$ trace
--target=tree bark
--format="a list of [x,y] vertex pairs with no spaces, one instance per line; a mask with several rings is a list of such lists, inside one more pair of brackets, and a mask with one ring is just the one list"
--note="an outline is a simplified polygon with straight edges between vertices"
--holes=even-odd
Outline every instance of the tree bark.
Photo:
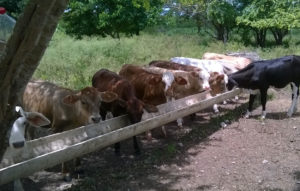
[[265,43],[266,39],[267,29],[259,29],[255,30],[256,35],[256,39],[257,43],[260,47],[265,47]]
[[16,116],[14,109],[17,104],[21,104],[23,92],[26,85],[32,76],[40,61],[56,28],[59,18],[67,6],[68,0],[30,0],[27,5],[22,16],[21,15],[16,24],[12,35],[8,42],[4,53],[0,60],[0,86],[1,90],[0,99],[0,158],[1,160],[8,145],[8,138],[7,134]]
[[274,37],[276,44],[277,45],[282,45],[283,41],[283,39],[288,33],[288,29],[280,29],[275,28],[271,29],[271,31]]

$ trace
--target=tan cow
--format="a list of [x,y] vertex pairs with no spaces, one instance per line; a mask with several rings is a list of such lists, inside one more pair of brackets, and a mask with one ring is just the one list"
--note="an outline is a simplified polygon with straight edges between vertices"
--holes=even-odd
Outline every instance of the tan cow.
[[221,60],[226,61],[230,63],[233,63],[235,69],[239,70],[245,67],[252,62],[250,59],[242,57],[230,56],[229,56],[222,54],[206,52],[205,54],[204,52],[202,59],[211,60]]
[[[52,122],[50,127],[54,133],[56,133],[76,128],[85,125],[93,123],[98,123],[101,119],[99,110],[101,102],[109,102],[114,101],[118,97],[115,93],[111,92],[104,92],[100,93],[96,88],[91,87],[87,87],[81,90],[77,91],[61,87],[49,82],[38,80],[40,81],[30,81],[27,85],[24,92],[23,99],[24,110],[34,112],[38,112],[44,115]],[[63,173],[68,172],[63,165]],[[33,132],[34,131],[30,131],[31,137],[34,137]],[[71,178],[66,176],[63,178]]]

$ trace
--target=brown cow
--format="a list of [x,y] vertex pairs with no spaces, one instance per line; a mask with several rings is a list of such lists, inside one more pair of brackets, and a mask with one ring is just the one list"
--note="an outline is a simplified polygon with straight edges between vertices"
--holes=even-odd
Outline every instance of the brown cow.
[[[111,103],[102,103],[100,111],[102,118],[105,118],[108,112],[112,112],[113,117],[115,117],[126,114],[129,114],[129,116],[131,123],[136,123],[141,121],[144,109],[148,112],[156,112],[159,110],[154,106],[146,104],[137,98],[135,94],[135,90],[131,83],[126,79],[113,72],[106,69],[102,69],[95,73],[92,79],[92,83],[93,87],[97,88],[97,90],[101,92],[106,91],[111,91],[117,94],[119,98]],[[133,142],[136,154],[140,154],[140,150],[137,141],[136,136],[133,137]],[[115,153],[120,156],[120,143],[115,143]]]
[[[159,105],[171,100],[174,98],[174,87],[177,85],[183,85],[188,84],[186,80],[180,76],[174,77],[172,73],[168,72],[163,74],[157,74],[146,71],[142,67],[133,65],[125,64],[120,70],[119,74],[129,80],[134,87],[136,92],[136,96],[145,103],[153,105]],[[148,138],[149,140],[151,135],[148,132]],[[165,131],[164,132],[165,135]]]
[[250,59],[242,57],[230,56],[229,56],[222,54],[206,52],[205,54],[204,52],[202,59],[213,60],[222,60],[232,64],[235,69],[240,70],[250,64],[253,61]]
[[[41,113],[47,117],[51,122],[51,128],[55,134],[56,133],[68,130],[92,123],[98,123],[101,119],[99,110],[101,102],[109,102],[114,101],[117,97],[116,93],[111,92],[107,92],[99,93],[96,88],[91,87],[87,87],[79,91],[76,91],[60,87],[52,83],[44,81],[30,81],[27,85],[24,92],[23,99],[23,103],[25,111],[32,111]],[[67,170],[63,165],[62,171],[63,171],[65,178],[70,178],[69,175],[65,174]]]
[[[149,67],[144,67],[145,70],[151,72],[161,74],[168,72],[171,72],[176,78],[176,76],[180,76],[184,78],[187,82],[187,84],[183,86],[184,85],[180,85],[174,84],[173,95],[174,99],[180,99],[185,97],[191,95],[203,92],[204,91],[203,86],[203,82],[202,78],[200,78],[198,73],[194,71],[190,72],[188,72],[180,70],[170,70],[168,69],[151,66]],[[183,119],[178,117],[177,122],[178,126],[181,127],[183,126]],[[168,61],[165,62],[168,63]]]
[[[208,83],[210,88],[210,92],[208,92],[212,95],[208,95],[208,97],[217,95],[217,94],[225,92],[225,78],[224,74],[220,74],[217,72],[213,72],[209,73]],[[199,70],[202,71],[201,69],[193,66],[180,64],[170,61],[165,61],[159,60],[161,61],[153,61],[149,63],[150,66],[154,66],[166,69],[179,70],[181,70],[193,72],[199,72]],[[215,112],[218,112],[217,105],[215,105],[214,108]],[[204,82],[203,83],[202,77],[201,80],[199,82],[202,86]],[[200,93],[198,92],[200,91],[196,92],[194,93]],[[189,95],[193,95],[191,94],[186,94]]]
[[175,99],[179,99],[187,96],[199,93],[204,91],[203,86],[203,82],[202,78],[199,77],[198,73],[194,72],[195,71],[189,72],[188,72],[180,70],[174,70],[163,68],[151,66],[149,67],[143,67],[146,71],[158,74],[162,74],[167,72],[171,72],[174,76],[175,77],[180,77],[184,78],[187,82],[187,84],[183,86],[183,85],[174,84],[173,92],[173,96]]
[[[167,102],[167,98],[170,101],[173,96],[175,84],[180,85],[184,85],[188,83],[184,78],[180,77],[174,77],[174,81],[171,82],[167,80],[171,77],[169,73],[165,75],[152,73],[144,70],[142,67],[133,65],[125,64],[120,70],[119,74],[127,79],[132,83],[135,88],[136,92],[136,96],[140,99],[145,103],[153,105],[157,105],[162,104]],[[165,83],[163,78],[167,78],[166,83]]]

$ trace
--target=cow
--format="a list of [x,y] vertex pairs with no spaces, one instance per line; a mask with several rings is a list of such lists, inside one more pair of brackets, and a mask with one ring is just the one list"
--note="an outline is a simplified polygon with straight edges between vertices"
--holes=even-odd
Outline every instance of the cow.
[[229,56],[222,54],[206,52],[206,53],[203,54],[202,59],[211,60],[219,60],[227,62],[230,64],[231,63],[233,64],[235,69],[240,70],[250,64],[253,61],[250,59],[242,57],[230,56]]
[[188,65],[180,64],[176,63],[176,62],[160,60],[154,60],[149,63],[149,66],[153,66],[167,69],[174,70],[180,70],[188,72],[195,72],[199,74],[199,78],[202,79],[202,83],[203,89],[207,90],[210,88],[208,80],[209,80],[209,74],[205,71],[201,71],[203,70],[197,67]]
[[[25,131],[28,126],[37,127],[48,125],[50,124],[50,121],[45,116],[40,113],[34,112],[25,112],[20,106],[16,106],[15,109],[20,115],[14,122],[10,133],[9,140],[9,144],[12,149],[17,149],[21,148],[25,146]],[[19,178],[14,181],[14,190],[24,190],[21,182]]]
[[[252,90],[259,90],[261,95],[262,113],[261,118],[265,120],[266,114],[267,91],[270,86],[277,88],[282,88],[291,83],[293,91],[292,96],[292,103],[288,111],[287,116],[291,117],[293,113],[297,111],[297,102],[299,94],[300,75],[300,56],[292,55],[288,56],[282,57],[274,59],[253,62],[247,66],[243,69],[233,74],[229,75],[229,80],[227,85],[228,91],[235,87],[246,88]],[[248,110],[247,109],[246,117],[249,117],[252,113],[253,103],[256,96],[255,94],[250,94]]]
[[[187,81],[180,76],[173,77],[175,76],[172,73],[168,72],[162,74],[158,74],[147,71],[139,66],[128,64],[124,64],[120,70],[119,75],[129,80],[134,87],[136,92],[136,96],[145,103],[156,106],[168,102],[166,101],[171,101],[174,96],[174,89],[175,85],[186,85]],[[147,135],[148,140],[152,139],[149,131]],[[166,135],[165,129],[162,129],[164,134]]]
[[[117,99],[118,96],[112,92],[98,92],[97,88],[89,87],[84,88],[81,90],[77,91],[61,87],[49,82],[40,80],[31,80],[27,85],[24,92],[23,99],[23,105],[25,110],[28,111],[37,112],[41,113],[48,118],[52,122],[50,127],[53,133],[57,133],[68,130],[76,128],[87,124],[96,123],[100,122],[101,118],[99,109],[102,102],[111,102]],[[71,177],[64,163],[63,164],[62,169],[63,175],[65,180],[69,181]],[[30,131],[31,137],[34,137],[32,131]]]
[[25,131],[28,126],[35,127],[45,126],[50,124],[50,120],[42,114],[37,112],[25,112],[20,106],[16,106],[15,110],[20,114],[20,118],[19,116],[14,122],[10,133],[9,142],[10,147],[15,148],[19,148],[24,147],[25,143]]
[[[203,88],[203,82],[202,78],[199,77],[199,73],[194,72],[196,71],[188,72],[180,70],[171,70],[163,68],[156,67],[152,65],[153,66],[148,67],[144,67],[145,70],[154,73],[162,74],[167,72],[171,72],[175,77],[180,76],[184,78],[187,82],[187,84],[183,86],[181,85],[174,85],[173,94],[173,98],[176,99],[180,99],[190,95],[196,94],[205,91]],[[177,122],[178,126],[181,127],[183,126],[183,119],[178,117]],[[164,61],[160,61],[161,64]],[[150,64],[153,63],[152,61]]]
[[[99,92],[108,91],[114,92],[118,95],[118,99],[110,103],[104,103],[101,105],[100,112],[102,119],[111,111],[113,118],[121,115],[128,114],[131,123],[133,124],[141,121],[144,112],[144,108],[147,112],[156,112],[158,111],[157,107],[150,105],[146,104],[137,98],[135,94],[135,90],[132,84],[128,80],[114,72],[110,71],[106,69],[101,69],[95,73],[92,78],[92,86],[96,88]],[[140,150],[137,141],[136,136],[133,137],[133,142],[136,154],[140,154]],[[120,143],[115,143],[115,153],[120,156]]]
[[[203,73],[206,73],[204,81],[208,80],[211,91],[211,95],[214,96],[218,94],[222,93],[226,91],[226,83],[228,82],[228,78],[227,74],[230,73],[237,71],[235,68],[228,64],[227,63],[225,67],[223,61],[205,60],[204,60],[192,58],[180,57],[175,57],[170,59],[172,60],[170,61],[180,64],[191,66],[193,66],[201,69]],[[218,105],[214,104],[213,108],[215,113],[219,113]],[[224,104],[226,103],[224,100]]]

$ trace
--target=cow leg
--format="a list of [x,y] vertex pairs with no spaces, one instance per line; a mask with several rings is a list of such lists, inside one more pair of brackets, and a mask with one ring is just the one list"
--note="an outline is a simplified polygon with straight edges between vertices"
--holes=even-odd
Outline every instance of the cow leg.
[[20,180],[21,179],[18,179],[14,181],[13,190],[16,191],[24,191],[22,184]]
[[299,85],[300,84],[296,85],[297,89],[297,96],[296,101],[297,99],[294,109],[294,113],[298,112],[297,111],[297,108],[299,95]]
[[177,124],[179,128],[183,128],[183,119],[182,118],[178,118],[177,120]]
[[137,137],[135,136],[133,136],[133,143],[135,151],[135,154],[139,155],[141,153],[140,150],[137,140]]
[[161,129],[163,134],[165,138],[167,137],[167,133],[165,127],[166,126],[161,126]]
[[291,83],[292,89],[293,89],[292,98],[292,103],[288,111],[287,116],[290,117],[291,117],[294,112],[296,112],[297,108],[298,97],[299,91],[299,86],[295,86],[297,85],[295,83]]
[[267,94],[267,90],[263,89],[264,90],[260,90],[261,94],[261,100],[262,108],[262,112],[261,119],[265,119],[266,115],[266,108]]
[[249,101],[248,109],[245,115],[245,118],[249,118],[252,114],[253,106],[254,101],[255,101],[256,94],[250,94]]
[[214,113],[219,113],[218,105],[216,104],[214,104],[213,107]]
[[72,180],[72,176],[71,175],[70,170],[72,167],[71,168],[72,162],[73,161],[66,161],[68,162],[63,162],[62,164],[62,168],[63,180],[67,182],[70,182]]
[[193,122],[196,118],[196,113],[194,113],[190,115],[190,118]]

